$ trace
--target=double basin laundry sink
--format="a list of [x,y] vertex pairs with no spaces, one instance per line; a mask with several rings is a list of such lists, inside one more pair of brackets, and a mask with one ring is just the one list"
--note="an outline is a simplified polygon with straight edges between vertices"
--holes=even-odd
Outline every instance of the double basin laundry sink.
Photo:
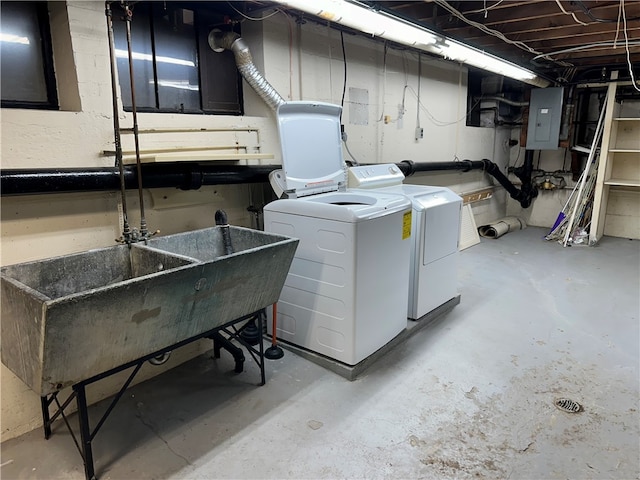
[[[199,230],[149,239],[146,244],[120,245],[9,266],[0,269],[1,296],[1,361],[40,396],[46,395],[203,333],[266,307],[277,302],[299,240],[241,227],[213,227]],[[225,254],[221,228],[228,228],[235,253]]]

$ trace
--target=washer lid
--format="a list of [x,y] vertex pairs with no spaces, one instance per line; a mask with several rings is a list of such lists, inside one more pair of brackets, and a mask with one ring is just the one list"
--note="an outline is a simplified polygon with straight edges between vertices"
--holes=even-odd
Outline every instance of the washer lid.
[[346,165],[343,160],[340,127],[341,106],[320,102],[292,101],[279,105],[277,112],[278,126],[282,151],[282,161],[286,179],[287,192],[292,198],[333,191],[346,187],[347,179]]
[[356,223],[386,217],[401,212],[408,213],[411,209],[411,202],[404,196],[376,191],[360,191],[334,192],[295,199],[278,199],[264,206],[264,212],[277,212],[292,215],[302,216],[348,223]]

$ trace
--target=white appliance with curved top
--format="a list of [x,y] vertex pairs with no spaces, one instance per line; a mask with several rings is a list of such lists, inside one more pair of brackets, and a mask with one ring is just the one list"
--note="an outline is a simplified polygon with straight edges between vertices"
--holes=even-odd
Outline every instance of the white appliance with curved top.
[[297,237],[300,241],[278,303],[277,337],[282,340],[350,365],[356,365],[386,344],[406,328],[406,301],[409,283],[411,204],[406,198],[382,192],[347,191],[347,168],[343,161],[340,131],[340,106],[316,102],[287,102],[279,107],[277,115],[283,158],[284,172],[275,173],[271,180],[277,183],[287,197],[270,203],[264,207],[265,231]]
[[417,320],[453,298],[457,295],[457,262],[461,220],[462,199],[450,189],[443,187],[403,184],[404,176],[395,164],[378,164],[374,165],[352,167],[349,171],[349,187],[359,189],[363,192],[375,192],[401,195],[411,200],[412,206],[412,227],[410,275],[407,316],[411,319]]

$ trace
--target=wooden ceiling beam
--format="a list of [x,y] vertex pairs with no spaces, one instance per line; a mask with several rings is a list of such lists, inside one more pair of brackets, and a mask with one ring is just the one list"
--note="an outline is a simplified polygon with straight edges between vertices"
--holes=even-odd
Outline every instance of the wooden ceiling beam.
[[[607,55],[602,56],[585,57],[578,59],[564,59],[564,60],[573,64],[577,69],[581,69],[604,66],[614,66],[618,65],[620,69],[628,71],[628,66],[625,59],[618,57],[611,57]],[[544,67],[540,67],[540,71],[544,70]],[[558,68],[552,67],[556,70]]]
[[[555,51],[579,46],[611,41],[613,41],[613,37],[608,36],[604,36],[600,35],[589,35],[569,37],[562,39],[555,39],[549,40],[545,39],[535,40],[528,40],[525,44],[535,50],[544,52],[551,51]],[[515,47],[510,46],[501,40],[496,38],[486,38],[467,43],[481,49],[485,49],[489,51],[494,51],[502,48],[507,50],[511,50]],[[625,43],[623,36],[618,36],[618,46],[623,47]],[[640,28],[633,31],[640,36]],[[614,51],[612,46],[602,48]]]
[[[574,21],[572,16],[564,14],[555,1],[544,1],[543,2],[522,6],[516,9],[501,11],[498,13],[487,12],[487,17],[485,18],[484,13],[466,14],[465,12],[461,12],[467,19],[481,23],[489,27],[524,21],[528,21],[542,18],[567,17]],[[613,20],[617,19],[619,7],[619,2],[612,2],[608,4],[601,4],[591,9],[591,13],[595,16]],[[576,5],[573,5],[565,1],[563,6],[567,12],[575,14],[577,19],[585,23],[598,23],[592,19]],[[447,17],[452,14],[447,12],[443,17]],[[626,11],[629,6],[624,6]]]
[[[576,22],[572,16],[563,13],[555,0],[447,0],[449,4],[460,11],[466,17],[501,33],[510,40],[522,42],[536,50],[547,53],[577,46],[613,40],[616,34],[620,0],[581,0],[592,15],[587,14],[578,3],[571,0],[560,0],[565,11],[572,12],[584,25]],[[556,72],[549,75],[561,75],[565,68],[557,63],[541,60],[535,65],[530,63],[534,55],[465,23],[432,0],[415,1],[398,0],[394,1],[373,1],[369,3],[406,18],[421,23],[426,27],[537,71]],[[579,68],[593,68],[599,65],[620,65],[623,69],[627,62],[624,46],[624,33],[620,25],[617,38],[622,47],[614,50],[610,47],[582,50],[564,54],[555,54],[553,58],[572,63]],[[640,20],[633,20],[640,17],[640,0],[626,0],[624,4],[627,21],[627,34],[630,40],[640,40]],[[640,63],[640,47],[630,47],[632,63]],[[614,22],[599,22],[592,17],[610,19]]]
[[[585,27],[578,23],[569,15],[564,15],[559,10],[553,15],[544,15],[539,12],[526,14],[522,13],[523,8],[514,11],[512,17],[499,21],[486,21],[478,18],[478,22],[483,24],[490,28],[500,31],[504,34],[512,34],[530,31],[538,29],[569,28],[574,26]],[[467,33],[471,30],[477,30],[479,35],[480,30],[467,24],[448,13],[434,18],[432,14],[425,15],[424,3],[417,3],[407,16],[418,20],[427,26],[447,33],[454,36]],[[617,19],[618,4],[598,7],[591,10],[596,15]],[[632,2],[625,5],[626,18],[631,19],[640,17],[640,2]],[[608,25],[615,30],[616,23],[595,22],[587,17],[581,20],[590,25],[599,28],[603,25]],[[557,7],[556,2],[545,1],[538,7],[548,9],[550,5]],[[627,25],[631,26],[636,23],[640,24],[640,20],[628,20]],[[608,16],[602,15],[603,10],[609,12]],[[431,13],[434,4],[428,4]]]
[[[524,19],[514,22],[502,25],[497,25],[493,27],[488,27],[500,32],[508,37],[514,35],[529,32],[552,30],[562,28],[578,29],[585,26],[577,23],[569,16],[564,16],[560,17],[556,16],[555,17],[532,19]],[[446,34],[454,36],[466,35],[476,36],[483,35],[482,31],[474,26],[466,25],[458,27],[440,27]],[[630,28],[640,25],[640,20],[627,21],[627,27]],[[608,23],[611,30],[616,31],[616,23]],[[603,23],[589,24],[597,28],[602,26]],[[640,16],[640,1],[638,4],[638,16]]]
[[[595,25],[588,27],[582,27],[574,29],[565,28],[561,29],[548,30],[543,32],[536,31],[519,34],[510,39],[516,41],[520,41],[529,44],[530,42],[549,41],[562,46],[567,45],[585,43],[593,43],[599,41],[615,40],[615,30],[611,30],[610,26],[603,25],[600,29]],[[482,37],[482,43],[487,46],[505,43],[502,39],[492,36],[475,37],[479,41]],[[628,28],[627,33],[630,39],[640,39],[640,24],[636,27]],[[624,33],[619,31],[618,40],[624,40]],[[467,37],[467,40],[472,41],[473,37]]]
[[419,22],[429,22],[432,24],[438,13],[437,5],[435,3],[427,2],[390,2],[377,2],[378,5],[385,10],[391,13],[397,13],[400,17],[410,19]]
[[[606,56],[622,63],[626,63],[626,52],[625,48],[619,48],[612,52],[611,49],[594,48],[594,49],[585,50],[562,54],[553,55],[555,59],[564,59],[570,61],[574,60],[579,61],[583,59],[595,57],[602,57]],[[640,60],[640,46],[629,47],[631,61],[634,63]]]
[[[490,27],[503,27],[511,23],[525,22],[545,18],[560,22],[560,19],[568,18],[570,22],[576,22],[571,16],[563,13],[555,2],[549,1],[534,2],[530,0],[523,2],[508,2],[509,9],[496,13],[488,10],[486,19],[483,13],[466,14],[468,12],[460,11],[468,19]],[[422,22],[428,22],[436,28],[444,28],[448,29],[463,28],[468,24],[441,7],[436,8],[437,15],[434,15],[434,3],[417,2],[412,4],[403,4],[405,8],[400,8],[393,2],[379,2],[383,8],[391,10]],[[601,2],[596,6],[590,9],[592,15],[613,20],[617,19],[619,6],[619,2]],[[575,5],[565,5],[565,10],[574,13],[579,20],[585,23],[594,24],[599,23],[591,18]],[[634,10],[640,12],[640,5],[636,2],[625,4],[625,10],[629,19],[635,16]],[[459,6],[464,7],[470,4],[476,5],[482,2],[462,2]]]
[[[503,1],[497,0],[486,2],[483,0],[472,0],[460,4],[461,7],[465,7],[460,11],[466,14],[464,15],[475,13],[481,13],[484,15],[485,9],[489,12],[493,12],[530,5],[537,0],[519,0]],[[540,0],[537,2],[542,3]]]
[[[611,33],[611,39],[615,37],[616,28],[615,24],[600,24],[591,25],[587,27],[576,23],[563,21],[562,25],[550,24],[545,20],[536,20],[519,26],[519,28],[498,28],[497,30],[510,40],[515,40],[526,41],[527,39],[546,38],[559,38],[577,34],[591,33],[591,31],[602,33],[606,32],[608,28]],[[480,38],[484,38],[488,35],[475,27],[468,26],[460,29],[443,29],[444,33],[454,38],[463,39],[470,41]],[[640,25],[640,21],[627,22],[627,27],[628,31],[636,30]],[[622,29],[619,34],[623,35]]]
[[[608,52],[612,55],[624,54],[625,50],[625,43],[623,39],[621,43],[619,40],[617,47],[615,49],[611,47],[595,47],[583,50],[577,51],[573,54],[576,56],[584,55],[589,56],[586,52],[595,51],[603,51]],[[507,52],[513,52],[513,46],[502,43],[504,44],[494,46],[490,49],[486,47],[485,51],[493,53],[498,52],[501,54]],[[550,53],[554,51],[562,50],[566,47],[558,47],[556,43],[551,43],[542,48],[538,48],[538,50],[544,53]],[[535,54],[518,49],[517,55],[528,55],[535,56]],[[630,52],[635,52],[640,50],[640,45],[634,46],[630,45],[629,48]],[[570,45],[566,48],[572,48]]]
[[[464,24],[464,22],[458,19],[434,2],[428,1],[404,2],[384,1],[375,4],[386,10],[404,17],[413,19],[419,22],[428,22],[434,27],[452,25]],[[512,1],[506,2],[509,8],[516,7],[525,7],[531,4],[531,0],[524,0],[520,1]],[[483,5],[483,2],[470,1],[461,3],[462,7],[467,4],[474,4]],[[458,2],[449,2],[453,4],[454,8],[459,7]]]

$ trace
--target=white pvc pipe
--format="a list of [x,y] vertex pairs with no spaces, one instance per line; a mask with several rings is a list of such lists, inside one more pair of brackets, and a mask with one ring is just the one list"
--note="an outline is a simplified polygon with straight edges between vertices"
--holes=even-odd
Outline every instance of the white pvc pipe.
[[[595,156],[596,148],[600,141],[602,135],[603,125],[607,102],[607,97],[605,97],[594,137],[592,142],[591,147],[587,161],[585,165],[583,174],[577,196],[576,202],[580,201],[588,173],[589,170]],[[563,246],[567,247],[568,239],[573,229],[577,208],[573,208],[569,223],[563,240]],[[606,151],[601,153],[606,155]],[[577,207],[577,202],[574,207]]]

